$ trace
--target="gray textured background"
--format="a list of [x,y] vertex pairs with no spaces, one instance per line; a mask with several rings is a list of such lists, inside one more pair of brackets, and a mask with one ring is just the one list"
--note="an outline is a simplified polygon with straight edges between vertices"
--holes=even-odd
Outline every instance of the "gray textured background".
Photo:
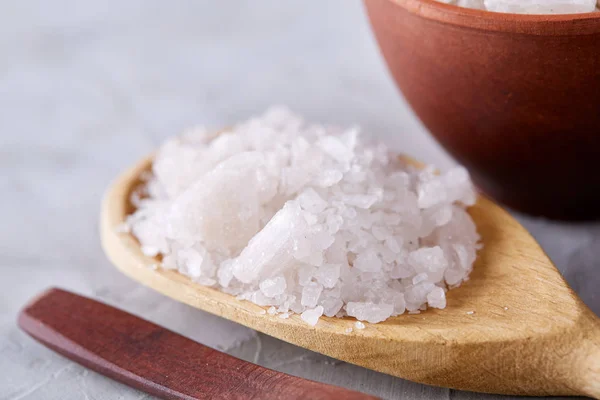
[[[97,219],[102,192],[117,173],[160,143],[166,137],[198,122],[217,128],[258,113],[273,103],[284,103],[313,120],[346,124],[355,123],[386,138],[396,148],[443,167],[453,164],[449,157],[432,141],[393,86],[372,37],[360,3],[348,0],[240,1],[157,0],[33,1],[0,0],[0,263],[0,400],[34,399],[93,400],[150,398],[71,363],[29,339],[15,327],[15,313],[28,298],[52,284],[61,286],[116,304],[201,342],[274,369],[371,393],[390,399],[494,399],[502,398],[422,386],[328,359],[162,297],[120,275],[104,258],[99,244]],[[530,229],[576,290],[593,309],[600,314],[600,224],[560,224],[518,217]]]

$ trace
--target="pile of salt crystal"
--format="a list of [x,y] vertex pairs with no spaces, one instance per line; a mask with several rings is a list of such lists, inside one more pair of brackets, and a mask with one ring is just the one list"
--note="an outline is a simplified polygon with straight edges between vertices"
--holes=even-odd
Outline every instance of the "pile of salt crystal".
[[475,259],[479,239],[473,222],[464,209],[475,202],[475,193],[466,170],[459,167],[437,176],[432,167],[418,170],[402,162],[381,143],[369,141],[356,128],[346,129],[307,124],[284,107],[274,107],[261,116],[252,119],[214,137],[201,129],[195,129],[165,143],[158,152],[146,183],[132,198],[137,209],[128,219],[127,224],[148,256],[162,255],[161,268],[175,269],[197,282],[269,308],[269,314],[279,314],[282,319],[296,312],[309,324],[315,325],[321,316],[351,316],[361,321],[376,323],[408,311],[414,313],[429,307],[442,308],[446,307],[446,291],[467,279]]
[[568,14],[594,12],[600,10],[600,0],[437,0],[444,3],[457,5],[463,7],[471,8],[504,13],[537,14]]

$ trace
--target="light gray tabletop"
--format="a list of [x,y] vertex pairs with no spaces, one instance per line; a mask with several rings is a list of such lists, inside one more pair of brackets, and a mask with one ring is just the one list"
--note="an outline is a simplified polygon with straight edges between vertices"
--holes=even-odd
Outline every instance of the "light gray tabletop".
[[[145,399],[150,397],[86,370],[54,354],[20,332],[14,323],[17,311],[31,296],[52,285],[61,286],[109,302],[228,353],[284,372],[368,392],[389,399],[493,399],[497,397],[424,386],[345,364],[285,343],[163,297],[121,275],[107,261],[100,248],[97,222],[102,193],[113,177],[168,136],[197,123],[216,128],[239,121],[275,103],[285,103],[311,120],[359,125],[387,139],[397,149],[446,168],[453,163],[421,126],[393,85],[380,56],[359,1],[341,0],[312,1],[114,0],[0,0],[0,8],[0,334],[0,399],[123,400]],[[559,224],[519,216],[588,304],[600,314],[600,224]]]

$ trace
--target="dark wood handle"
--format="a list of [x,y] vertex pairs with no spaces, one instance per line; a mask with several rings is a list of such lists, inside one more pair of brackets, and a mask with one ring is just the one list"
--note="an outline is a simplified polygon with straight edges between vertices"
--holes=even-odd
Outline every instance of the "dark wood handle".
[[376,398],[361,393],[292,376],[249,363],[202,345],[157,325],[115,308],[85,297],[59,289],[50,289],[37,297],[21,311],[18,320],[19,327],[38,341],[66,357],[102,374],[153,395],[166,399],[350,399],[363,400]]

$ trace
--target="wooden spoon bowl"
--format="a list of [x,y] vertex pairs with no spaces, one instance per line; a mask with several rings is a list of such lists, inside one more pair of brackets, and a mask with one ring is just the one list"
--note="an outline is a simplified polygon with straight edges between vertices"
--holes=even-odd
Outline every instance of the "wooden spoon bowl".
[[364,0],[375,36],[392,75],[409,104],[431,133],[458,161],[469,169],[477,185],[491,197],[505,204],[528,213],[563,219],[600,219],[600,174],[595,173],[600,155],[600,12],[568,15],[524,15],[496,13],[457,7],[432,0]]
[[[322,318],[314,328],[295,315],[286,320],[263,313],[264,309],[250,302],[238,301],[232,296],[196,283],[175,271],[149,268],[158,261],[143,255],[138,242],[131,234],[117,232],[117,228],[134,209],[129,200],[132,192],[140,183],[140,175],[151,168],[151,158],[146,158],[118,178],[109,189],[103,202],[101,217],[101,236],[104,250],[116,267],[132,278],[174,299],[302,347],[354,364],[421,383],[489,393],[532,395],[588,395],[600,398],[600,323],[596,316],[582,303],[568,286],[541,248],[523,227],[499,206],[482,196],[470,210],[484,244],[469,281],[448,293],[446,310],[431,309],[416,315],[405,314],[378,324],[367,324],[364,330],[356,330],[353,318]],[[349,334],[346,328],[354,328]]]

